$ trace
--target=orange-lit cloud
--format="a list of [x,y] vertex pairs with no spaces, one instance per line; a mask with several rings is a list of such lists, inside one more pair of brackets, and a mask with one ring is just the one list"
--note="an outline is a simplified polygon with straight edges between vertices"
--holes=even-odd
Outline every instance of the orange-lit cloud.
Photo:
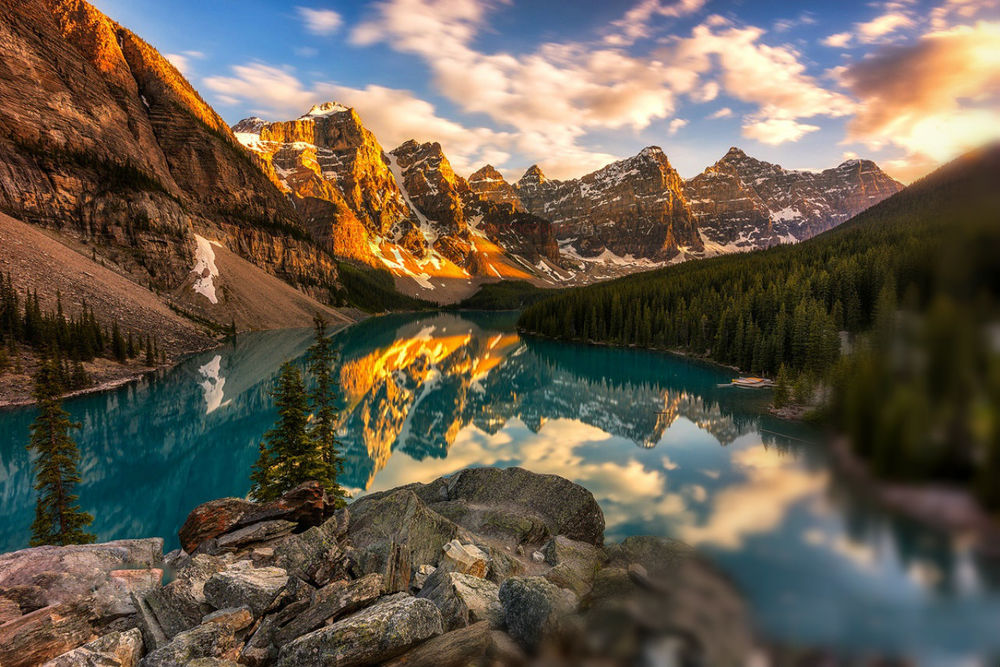
[[926,172],[930,167],[950,159],[967,150],[1000,138],[1000,22],[980,21],[974,25],[927,33],[912,45],[887,48],[844,69],[839,75],[846,88],[862,101],[850,124],[847,141],[862,143],[872,149],[895,146],[905,150],[905,157],[888,165],[898,178],[909,180]]

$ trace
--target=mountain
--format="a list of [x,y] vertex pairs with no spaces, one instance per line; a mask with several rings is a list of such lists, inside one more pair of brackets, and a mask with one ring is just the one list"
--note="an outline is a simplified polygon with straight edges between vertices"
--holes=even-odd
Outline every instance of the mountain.
[[333,101],[316,106],[297,120],[270,123],[257,118],[247,118],[232,128],[238,140],[262,161],[274,167],[281,186],[305,218],[305,225],[330,253],[391,271],[404,291],[443,301],[470,292],[482,278],[540,279],[536,265],[543,256],[556,264],[560,256],[548,221],[526,213],[519,207],[483,199],[453,170],[439,143],[421,143],[411,140],[387,152],[354,110]]
[[[175,68],[151,46],[82,0],[0,0],[0,178],[0,211],[15,219],[51,230],[49,235],[157,296],[200,323],[253,328],[309,323],[303,312],[322,310],[342,292],[335,260],[310,241],[271,166],[244,151],[227,126]],[[268,289],[276,301],[270,304],[246,285],[267,283],[274,276],[302,290]],[[44,281],[29,268],[15,277],[21,286]],[[79,297],[64,291],[70,313],[79,310]],[[302,297],[304,309],[291,304]]]
[[648,147],[633,157],[613,163],[581,178],[566,181],[548,180],[537,165],[530,167],[514,187],[518,197],[529,212],[552,221],[564,254],[582,258],[597,258],[607,251],[621,258],[660,260],[669,260],[678,254],[682,248],[699,250],[702,246],[694,219],[683,195],[683,182],[659,147]]
[[853,159],[836,167],[818,172],[789,170],[748,156],[740,149],[733,146],[724,157],[697,176],[685,182],[684,191],[707,247],[716,253],[738,251],[769,247],[776,244],[802,241],[837,225],[902,189],[903,185],[886,175],[873,161]]

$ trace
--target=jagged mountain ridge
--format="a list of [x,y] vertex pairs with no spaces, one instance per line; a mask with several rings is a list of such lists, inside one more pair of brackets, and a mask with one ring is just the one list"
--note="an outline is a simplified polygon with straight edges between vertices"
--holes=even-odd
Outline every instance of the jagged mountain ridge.
[[595,257],[608,250],[620,257],[668,260],[675,256],[681,247],[700,249],[702,244],[682,191],[683,182],[659,147],[647,147],[635,156],[614,163],[580,178],[566,181],[548,180],[537,165],[530,168],[513,188],[527,210],[554,223],[558,240],[582,257]]
[[247,118],[233,127],[236,138],[265,162],[273,165],[281,184],[300,212],[305,211],[306,226],[333,254],[387,269],[433,298],[433,292],[458,281],[473,289],[476,280],[501,278],[538,279],[536,264],[546,258],[555,264],[560,259],[550,223],[515,206],[482,199],[469,186],[466,180],[454,172],[439,143],[409,141],[387,152],[353,110],[334,101],[318,105],[294,121],[268,123],[258,118]]
[[785,169],[778,165],[752,158],[733,146],[722,159],[685,183],[685,194],[698,221],[699,230],[710,248],[718,252],[745,250],[804,240],[835,226],[902,189],[902,185],[887,175],[873,161],[852,159],[836,167],[818,172]]

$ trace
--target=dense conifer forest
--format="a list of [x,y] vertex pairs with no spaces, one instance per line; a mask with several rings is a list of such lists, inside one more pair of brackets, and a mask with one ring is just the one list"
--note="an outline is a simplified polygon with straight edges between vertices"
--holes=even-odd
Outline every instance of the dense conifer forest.
[[42,309],[37,293],[18,294],[10,275],[0,274],[0,373],[16,365],[18,346],[28,346],[39,358],[53,360],[57,383],[66,390],[83,389],[92,383],[82,363],[103,357],[124,363],[131,359],[140,358],[150,367],[163,360],[164,354],[157,341],[148,336],[143,337],[122,331],[116,320],[110,328],[101,326],[92,308],[83,303],[79,316],[66,316],[59,296],[55,310],[47,312]]
[[688,263],[566,292],[527,308],[518,322],[523,331],[556,338],[681,351],[777,378],[776,402],[820,403],[822,413],[883,476],[905,479],[947,479],[973,484],[986,504],[1000,508],[1000,491],[995,491],[1000,467],[1000,352],[997,333],[1000,320],[1000,147],[962,157],[839,227],[802,244]]

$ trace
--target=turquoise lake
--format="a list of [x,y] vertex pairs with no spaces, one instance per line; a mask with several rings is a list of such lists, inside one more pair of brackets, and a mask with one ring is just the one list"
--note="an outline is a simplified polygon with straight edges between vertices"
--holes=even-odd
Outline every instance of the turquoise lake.
[[[376,317],[336,334],[342,353],[339,375],[345,401],[343,484],[356,495],[441,476],[474,465],[517,466],[567,477],[592,490],[605,512],[609,540],[635,534],[671,535],[695,545],[732,578],[751,604],[763,635],[783,640],[866,651],[907,649],[920,665],[993,664],[1000,654],[1000,567],[979,559],[966,543],[889,514],[862,501],[829,470],[825,449],[808,429],[767,416],[768,393],[728,387],[729,371],[670,355],[521,339],[514,331],[515,314],[460,314]],[[248,334],[156,376],[115,391],[67,400],[66,407],[83,427],[75,434],[81,449],[81,505],[97,517],[93,527],[100,540],[162,535],[168,550],[177,547],[176,533],[189,511],[204,500],[246,494],[260,440],[275,418],[269,391],[282,361],[301,358],[311,341],[311,329]],[[25,447],[33,409],[0,412],[0,553],[26,547],[35,503],[30,464]]]

